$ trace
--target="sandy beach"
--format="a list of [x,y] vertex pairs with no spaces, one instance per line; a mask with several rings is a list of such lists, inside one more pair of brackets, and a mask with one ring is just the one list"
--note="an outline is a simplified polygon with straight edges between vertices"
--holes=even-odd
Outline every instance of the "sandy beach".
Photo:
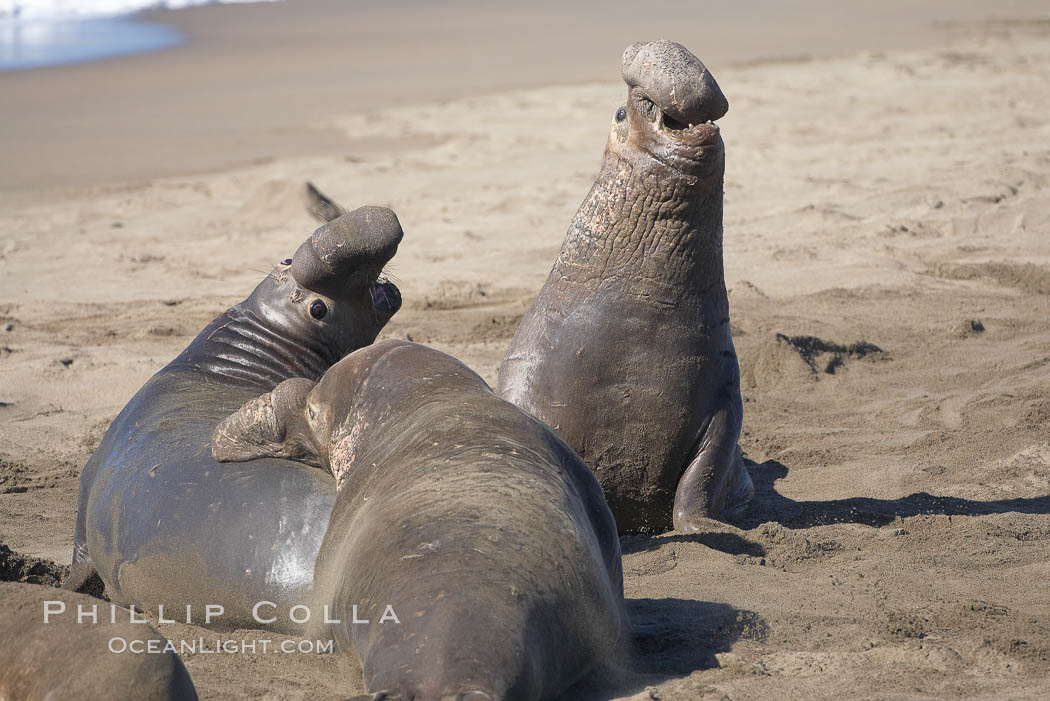
[[[406,301],[380,338],[408,338],[454,354],[494,384],[497,366],[522,314],[546,278],[570,219],[596,176],[611,117],[624,98],[618,55],[630,41],[664,35],[690,47],[712,69],[731,105],[720,125],[726,145],[725,266],[746,405],[742,443],[758,492],[744,518],[697,535],[634,536],[623,540],[626,597],[637,639],[636,683],[612,696],[633,699],[1041,699],[1050,695],[1050,179],[1050,20],[1035,3],[1004,4],[992,17],[979,3],[889,2],[877,21],[859,9],[848,24],[830,8],[817,28],[802,15],[715,16],[658,2],[636,22],[628,8],[582,4],[586,20],[544,33],[563,13],[552,4],[503,14],[457,2],[443,15],[409,1],[402,19],[366,0],[350,24],[340,3],[312,1],[160,12],[191,38],[185,46],[157,54],[0,76],[0,542],[21,554],[69,564],[79,472],[121,406],[215,316],[243,296],[316,227],[301,203],[306,180],[345,205],[382,204],[397,212],[406,234],[391,270]],[[334,655],[184,655],[201,698],[336,699],[362,690],[358,668]],[[215,636],[201,627],[165,623],[159,629],[172,640]],[[222,637],[281,639],[255,630]]]
[[644,10],[629,2],[539,0],[521,4],[467,0],[434,3],[423,0],[292,0],[283,2],[205,6],[143,13],[142,20],[171,24],[188,39],[184,45],[152,54],[23,72],[0,73],[0,160],[0,191],[25,191],[218,170],[281,158],[335,153],[380,154],[403,143],[378,142],[327,127],[331,116],[447,100],[511,89],[616,79],[622,48],[641,38],[680,37],[715,69],[729,63],[780,58],[824,57],[866,50],[948,47],[961,22],[1046,16],[1039,0],[1003,0],[992,9],[977,0],[887,0],[876,5],[810,0],[788,6],[774,0],[703,6],[665,0],[646,2]]

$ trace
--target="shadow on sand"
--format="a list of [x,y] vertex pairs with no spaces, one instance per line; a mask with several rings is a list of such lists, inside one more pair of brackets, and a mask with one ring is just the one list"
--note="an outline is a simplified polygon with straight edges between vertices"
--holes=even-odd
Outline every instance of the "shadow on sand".
[[763,640],[768,633],[768,625],[758,614],[724,604],[674,598],[654,599],[635,599],[627,598],[626,607],[630,622],[631,640],[628,665],[619,679],[606,679],[607,684],[595,684],[593,680],[576,686],[558,701],[600,701],[640,692],[647,686],[657,684],[670,678],[686,677],[695,671],[719,667],[716,654],[728,651],[741,638]]
[[[666,599],[626,599],[632,635],[631,675],[615,688],[576,688],[571,698],[583,701],[596,701],[639,691],[668,678],[687,676],[694,671],[719,667],[716,654],[730,650],[740,638],[763,641],[768,633],[768,626],[759,614],[724,604],[670,598]],[[895,500],[857,497],[836,500],[795,501],[776,492],[775,482],[787,476],[789,468],[778,461],[746,462],[755,486],[755,498],[743,516],[733,520],[733,525],[747,531],[767,522],[776,522],[788,528],[797,529],[837,523],[852,523],[880,527],[892,523],[895,519],[925,514],[963,516],[1007,513],[1050,514],[1050,496],[984,501],[932,495],[921,491]],[[631,535],[620,539],[624,555],[653,550],[669,542],[694,542],[731,555],[766,556],[763,546],[734,533],[705,532],[693,534],[669,533],[657,536]]]
[[728,651],[741,637],[758,640],[764,639],[768,631],[767,624],[758,614],[724,604],[682,599],[667,598],[663,599],[630,599],[626,600],[633,641],[633,668],[638,674],[664,677],[685,676],[696,670],[718,667],[717,653]]
[[1050,514],[1050,496],[983,501],[945,496],[936,496],[920,492],[896,499],[881,499],[861,497],[822,501],[796,501],[781,495],[775,490],[775,482],[788,474],[789,468],[777,461],[770,460],[760,464],[746,460],[755,488],[755,499],[742,516],[733,520],[733,525],[748,530],[766,522],[776,522],[788,528],[796,529],[838,523],[853,523],[879,527],[887,525],[896,519],[919,515],[981,515],[1007,513],[1036,514]]
[[762,557],[766,555],[766,550],[761,544],[750,541],[734,533],[723,532],[681,533],[671,532],[654,536],[641,534],[621,536],[621,552],[625,555],[655,550],[667,543],[698,543],[712,549],[731,555],[747,555],[753,557]]

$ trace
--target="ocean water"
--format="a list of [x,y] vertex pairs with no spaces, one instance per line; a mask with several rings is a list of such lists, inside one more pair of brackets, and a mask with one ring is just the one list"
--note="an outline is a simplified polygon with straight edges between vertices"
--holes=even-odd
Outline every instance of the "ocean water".
[[135,19],[134,13],[145,9],[156,8],[177,9],[190,6],[216,3],[242,3],[274,0],[0,0],[0,71],[19,70],[74,63],[159,50],[180,44],[184,38],[173,28],[163,24]]
[[275,0],[0,0],[0,19],[41,20],[64,20],[82,18],[110,17],[129,14],[141,10],[153,8],[177,9],[191,6],[218,3],[244,3],[273,1]]

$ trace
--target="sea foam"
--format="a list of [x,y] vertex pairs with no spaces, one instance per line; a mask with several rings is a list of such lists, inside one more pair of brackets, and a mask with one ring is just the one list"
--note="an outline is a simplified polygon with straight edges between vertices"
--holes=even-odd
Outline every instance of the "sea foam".
[[205,4],[230,3],[270,2],[276,0],[0,0],[0,19],[33,20],[61,20],[109,17],[133,13],[141,10],[157,8],[176,9]]

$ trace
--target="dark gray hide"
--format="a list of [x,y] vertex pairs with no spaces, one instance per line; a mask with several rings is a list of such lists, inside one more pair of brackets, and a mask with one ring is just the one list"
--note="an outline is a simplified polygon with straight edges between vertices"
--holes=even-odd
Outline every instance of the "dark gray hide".
[[725,113],[729,105],[711,74],[687,49],[670,41],[633,44],[623,56],[623,77],[628,87],[627,103],[616,112],[599,176],[571,224],[558,259],[546,283],[524,317],[500,366],[498,392],[551,425],[581,456],[597,475],[621,532],[699,529],[704,518],[724,519],[747,504],[753,490],[737,446],[742,417],[739,371],[731,337],[722,256],[722,211],[724,148],[715,120]]
[[[313,632],[360,654],[367,689],[405,700],[535,701],[553,698],[591,672],[606,680],[622,663],[625,637],[620,550],[614,522],[595,479],[579,458],[546,426],[492,392],[480,377],[454,358],[433,349],[401,341],[384,341],[351,354],[330,370],[310,392],[298,379],[284,384],[260,402],[253,401],[217,428],[214,442],[216,455],[245,457],[253,443],[261,455],[297,454],[311,444],[316,458],[334,474],[341,488],[317,562],[314,614],[319,619],[324,608],[341,621]],[[380,622],[388,604],[400,622]],[[367,624],[352,624],[354,604]]]
[[97,570],[112,600],[156,611],[163,604],[166,617],[185,620],[187,606],[192,606],[193,622],[202,622],[205,604],[222,605],[226,612],[212,626],[253,626],[252,606],[264,600],[278,605],[261,609],[262,616],[277,615],[276,629],[292,629],[286,609],[305,600],[311,587],[314,565],[335,497],[334,485],[324,472],[285,460],[261,460],[248,464],[218,464],[210,454],[211,433],[218,422],[251,398],[292,377],[317,378],[347,353],[370,343],[401,304],[396,286],[376,279],[403,237],[396,215],[386,208],[361,207],[319,228],[298,250],[290,264],[279,264],[248,298],[219,316],[174,360],[148,381],[116,418],[82,472],[74,547],[72,587]]

